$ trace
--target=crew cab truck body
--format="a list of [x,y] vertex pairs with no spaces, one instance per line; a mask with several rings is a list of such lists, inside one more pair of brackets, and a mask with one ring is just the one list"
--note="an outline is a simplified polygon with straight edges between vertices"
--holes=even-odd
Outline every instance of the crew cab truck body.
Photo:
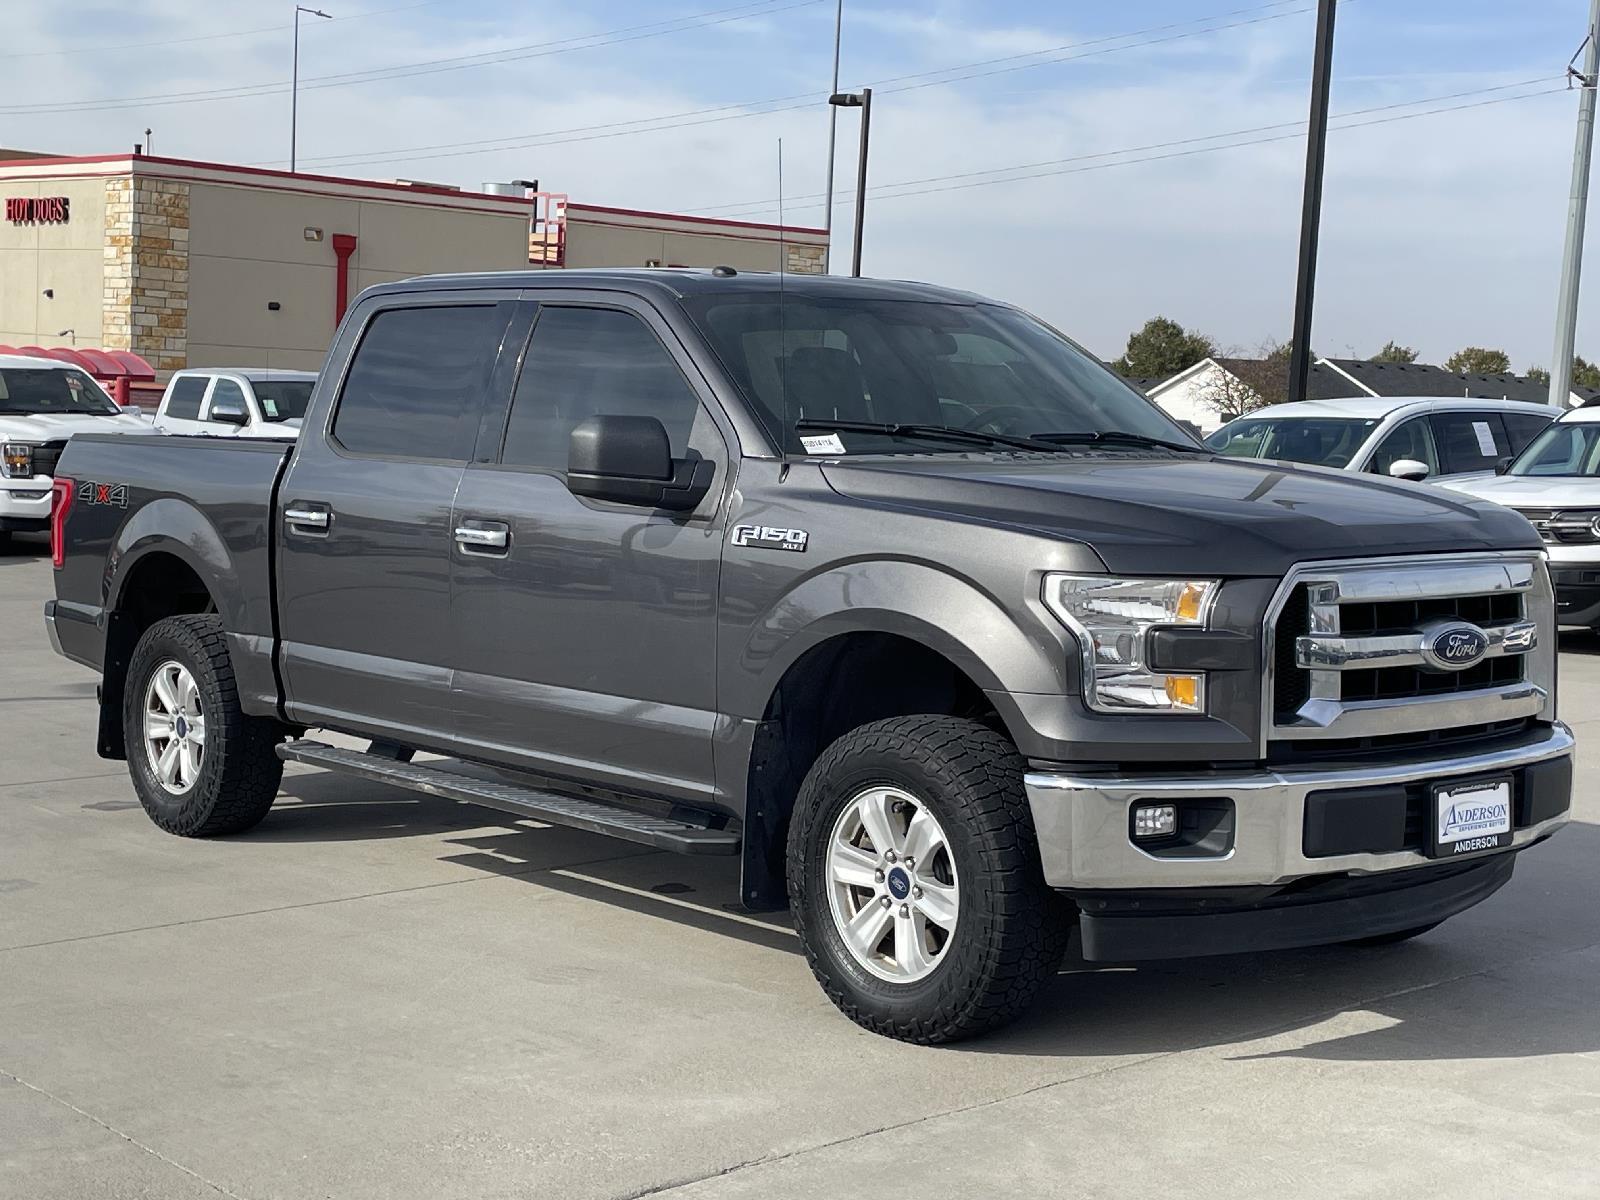
[[273,438],[291,440],[297,436],[315,380],[315,372],[251,368],[197,368],[178,371],[169,380],[154,419],[155,427],[164,433],[215,436]]
[[[139,799],[159,826],[186,836],[240,832],[266,816],[287,758],[685,852],[742,855],[742,901],[755,909],[789,904],[816,976],[841,1009],[871,1030],[932,1043],[988,1030],[1026,1008],[1077,927],[1088,959],[1116,961],[1410,936],[1488,896],[1509,879],[1517,855],[1567,820],[1572,738],[1556,717],[1552,595],[1538,537],[1513,512],[1443,490],[1277,463],[1217,459],[1075,345],[1013,308],[931,286],[716,272],[539,272],[410,280],[365,291],[341,324],[297,443],[75,438],[61,470],[96,485],[60,522],[65,557],[45,619],[61,652],[102,672],[99,751],[127,759]],[[316,741],[317,728],[372,740],[364,753]],[[104,483],[125,489],[126,506],[99,502]]]

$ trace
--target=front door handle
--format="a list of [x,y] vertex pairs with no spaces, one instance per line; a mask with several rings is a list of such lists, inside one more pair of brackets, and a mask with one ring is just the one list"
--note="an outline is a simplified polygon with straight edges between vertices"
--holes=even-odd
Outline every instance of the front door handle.
[[454,531],[455,540],[466,553],[506,554],[510,543],[510,527],[504,523],[481,521],[457,526]]

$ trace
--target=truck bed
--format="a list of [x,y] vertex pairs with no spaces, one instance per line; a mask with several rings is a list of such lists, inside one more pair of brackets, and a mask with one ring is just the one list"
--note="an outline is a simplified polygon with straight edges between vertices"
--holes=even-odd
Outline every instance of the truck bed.
[[72,437],[57,466],[57,478],[71,480],[70,499],[62,528],[63,560],[58,574],[53,626],[63,654],[94,669],[105,670],[109,625],[104,615],[137,571],[169,572],[180,587],[187,567],[214,597],[240,664],[241,691],[251,690],[252,707],[278,701],[270,663],[273,629],[272,528],[277,485],[294,445],[268,441],[181,436],[133,437],[93,434]]

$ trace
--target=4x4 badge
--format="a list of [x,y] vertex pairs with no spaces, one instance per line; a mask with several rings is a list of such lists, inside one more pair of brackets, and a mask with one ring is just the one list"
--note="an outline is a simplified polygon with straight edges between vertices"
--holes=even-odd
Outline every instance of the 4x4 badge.
[[802,529],[749,525],[738,525],[733,528],[730,541],[732,545],[742,547],[747,546],[759,548],[805,552],[810,534]]

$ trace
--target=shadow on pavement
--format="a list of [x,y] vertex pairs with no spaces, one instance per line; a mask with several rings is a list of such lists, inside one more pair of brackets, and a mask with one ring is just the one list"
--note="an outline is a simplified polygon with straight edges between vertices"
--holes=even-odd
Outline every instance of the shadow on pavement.
[[[1083,962],[1074,945],[1035,1009],[1015,1026],[957,1048],[966,1053],[1105,1057],[1166,1053],[1257,1039],[1272,1030],[1294,1037],[1341,1015],[1364,1027],[1251,1057],[1303,1057],[1331,1061],[1391,1061],[1517,1057],[1600,1052],[1600,1020],[1590,1002],[1597,980],[1575,977],[1559,990],[1529,976],[1552,961],[1580,962],[1570,952],[1598,942],[1594,862],[1600,859],[1600,827],[1575,821],[1524,861],[1505,893],[1414,942],[1383,948],[1325,947],[1250,955],[1118,965]],[[551,827],[473,806],[321,773],[286,775],[283,801],[247,840],[340,841],[459,833],[443,860],[640,915],[798,956],[801,952],[786,913],[751,914],[737,906],[739,863],[736,857],[685,857]],[[592,839],[593,857],[569,854],[552,860],[550,839],[560,836]],[[1462,1001],[1462,986],[1483,993]],[[1586,959],[1572,970],[1594,969]],[[1457,983],[1448,993],[1433,985]]]
[[50,542],[47,534],[12,532],[8,538],[4,532],[0,530],[0,567],[15,562],[24,562],[35,561],[43,557],[48,558],[50,551]]
[[1600,656],[1600,631],[1583,629],[1566,629],[1559,632],[1558,643],[1560,652],[1593,656]]

